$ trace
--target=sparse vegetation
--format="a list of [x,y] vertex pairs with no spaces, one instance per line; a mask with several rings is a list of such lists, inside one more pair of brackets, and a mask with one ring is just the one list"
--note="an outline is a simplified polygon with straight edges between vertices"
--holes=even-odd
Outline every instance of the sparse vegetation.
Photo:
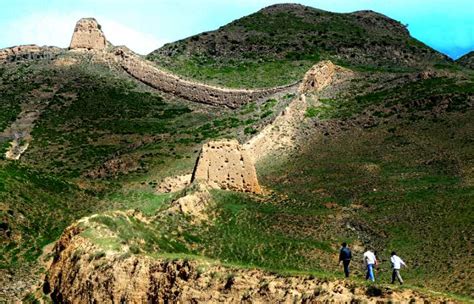
[[[335,262],[340,243],[347,240],[354,251],[353,276],[363,276],[359,257],[365,245],[377,248],[381,265],[376,276],[385,283],[390,277],[389,252],[395,248],[409,266],[403,275],[411,287],[432,289],[472,297],[471,249],[473,234],[473,143],[472,106],[474,91],[472,71],[454,64],[410,36],[401,24],[374,13],[335,14],[297,5],[283,5],[269,8],[234,22],[218,30],[167,45],[147,57],[164,68],[189,78],[232,87],[268,87],[296,82],[319,59],[330,59],[355,71],[354,76],[335,89],[322,90],[307,109],[304,133],[308,135],[290,157],[274,156],[258,164],[259,179],[267,191],[264,196],[213,189],[208,221],[195,223],[189,215],[161,212],[184,193],[156,194],[156,187],[164,177],[191,172],[201,144],[215,138],[237,138],[243,141],[258,133],[284,109],[295,95],[291,94],[251,102],[234,111],[190,102],[158,92],[134,80],[113,65],[109,66],[94,62],[88,54],[70,54],[78,63],[71,66],[57,66],[45,61],[27,61],[0,66],[0,131],[5,130],[27,104],[41,104],[41,114],[34,126],[31,145],[18,162],[2,159],[11,138],[0,137],[0,271],[35,275],[44,270],[34,268],[44,247],[57,239],[68,225],[84,217],[82,235],[98,247],[89,257],[99,272],[110,251],[120,252],[122,259],[135,255],[173,259],[203,259],[244,268],[259,267],[282,275],[295,273],[332,278],[342,276]],[[368,295],[376,295],[383,291],[379,284],[367,288]],[[229,273],[223,287],[231,289],[236,277]],[[80,257],[85,253],[78,249],[73,256]],[[30,294],[25,299],[32,302],[36,297]]]
[[320,60],[329,59],[336,63],[356,69],[383,71],[413,71],[437,63],[449,66],[453,65],[442,55],[410,36],[404,26],[398,22],[382,15],[368,12],[363,12],[348,14],[337,14],[299,5],[288,4],[271,7],[237,20],[215,31],[203,33],[183,40],[168,44],[148,55],[148,59],[167,69],[186,77],[210,83],[232,87],[268,87],[287,84],[299,81],[307,70]]

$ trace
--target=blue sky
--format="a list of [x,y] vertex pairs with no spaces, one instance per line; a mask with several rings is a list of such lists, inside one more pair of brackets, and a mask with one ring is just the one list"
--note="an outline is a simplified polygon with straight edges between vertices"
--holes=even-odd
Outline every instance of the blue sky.
[[[187,37],[201,32],[215,29],[233,20],[252,13],[268,5],[290,1],[259,0],[132,0],[0,0],[0,48],[31,43],[64,47],[68,46],[75,23],[80,17],[95,17],[102,26],[108,40],[117,45],[125,44],[138,53],[145,54],[157,48],[163,44]],[[348,12],[365,9],[377,11],[408,25],[413,36],[434,48],[454,58],[458,57],[474,49],[474,0],[303,0],[295,2],[335,12]]]

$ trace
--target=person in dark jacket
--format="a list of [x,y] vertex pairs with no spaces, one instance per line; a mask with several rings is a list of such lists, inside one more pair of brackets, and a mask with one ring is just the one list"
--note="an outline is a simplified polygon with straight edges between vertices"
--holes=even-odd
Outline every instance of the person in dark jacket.
[[345,242],[343,243],[342,244],[342,248],[340,249],[339,260],[339,265],[341,262],[343,263],[345,276],[347,279],[349,276],[349,265],[352,258],[352,254],[350,249],[347,247],[347,243]]

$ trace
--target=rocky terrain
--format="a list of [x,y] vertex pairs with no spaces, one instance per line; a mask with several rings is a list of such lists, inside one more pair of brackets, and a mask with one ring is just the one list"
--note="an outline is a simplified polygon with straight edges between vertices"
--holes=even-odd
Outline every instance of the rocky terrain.
[[455,61],[461,65],[471,69],[474,69],[474,52],[472,51],[467,54],[464,55]]
[[[0,300],[55,303],[126,302],[258,302],[344,303],[470,302],[473,296],[472,244],[473,144],[471,139],[474,96],[473,73],[410,37],[405,25],[370,10],[341,15],[298,5],[286,4],[271,6],[216,30],[167,45],[144,58],[123,47],[111,46],[96,19],[86,17],[77,23],[69,49],[23,46],[0,50],[0,229]],[[377,250],[380,262],[375,285],[363,282],[362,253],[367,246]],[[389,252],[396,249],[410,267],[403,270],[406,286],[387,285],[390,275]],[[336,260],[341,241],[348,241],[354,254],[352,279],[344,281]]]

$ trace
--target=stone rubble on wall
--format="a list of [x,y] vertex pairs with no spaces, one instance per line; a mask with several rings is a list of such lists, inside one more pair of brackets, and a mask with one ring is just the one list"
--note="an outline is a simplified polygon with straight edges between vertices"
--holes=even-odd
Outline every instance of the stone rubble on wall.
[[258,182],[254,161],[250,154],[239,144],[237,140],[220,140],[207,143],[203,146],[192,176],[192,181],[203,182],[213,188],[246,192],[261,193],[262,190]]

